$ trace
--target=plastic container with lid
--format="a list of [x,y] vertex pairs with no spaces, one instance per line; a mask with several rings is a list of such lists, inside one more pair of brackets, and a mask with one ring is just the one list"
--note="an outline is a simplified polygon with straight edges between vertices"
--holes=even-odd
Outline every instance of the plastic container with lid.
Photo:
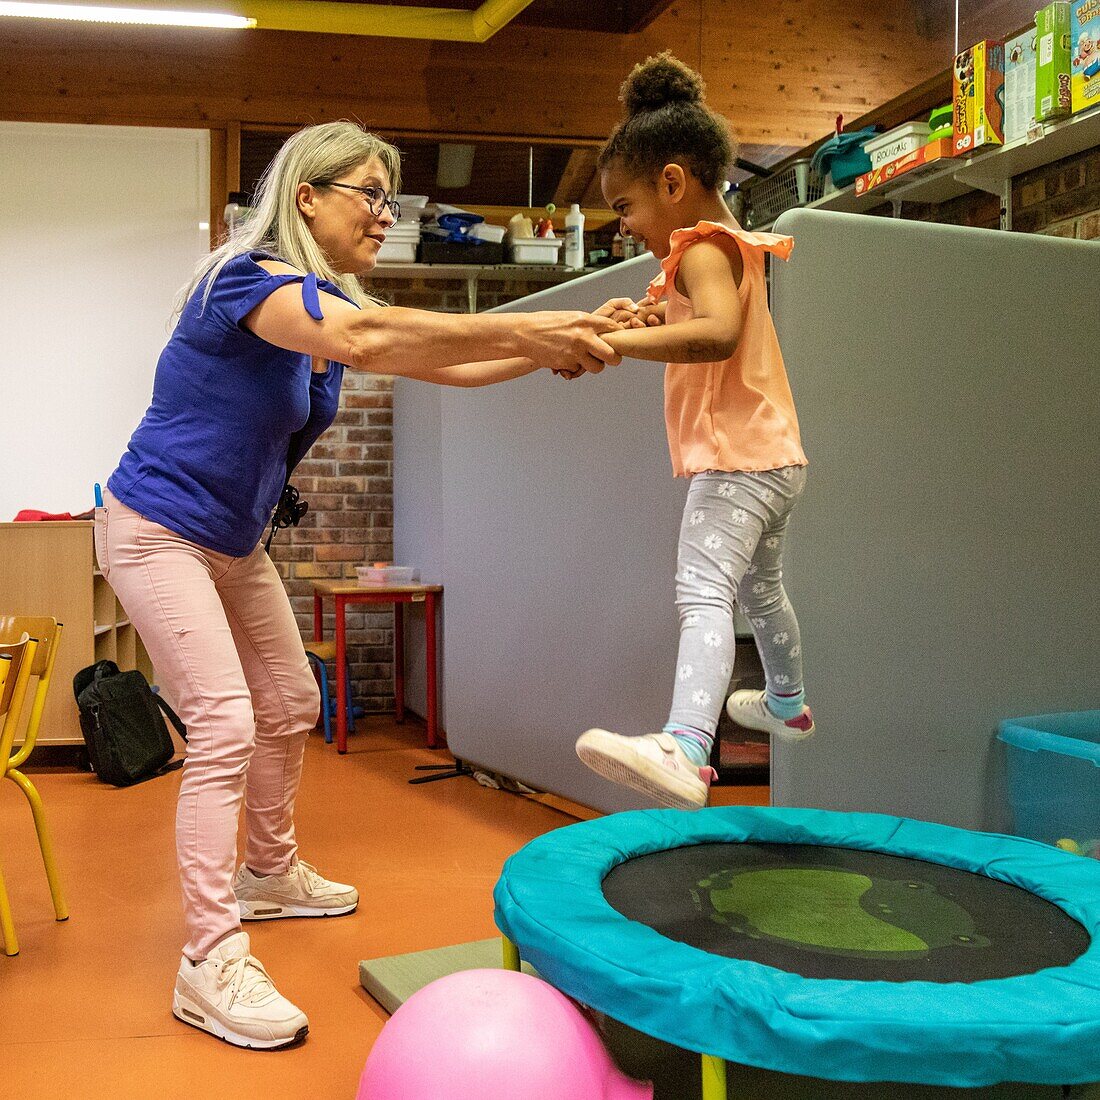
[[560,251],[564,242],[561,238],[522,238],[512,237],[510,243],[513,262],[521,264],[525,263],[534,264],[553,265],[557,263]]
[[355,574],[360,584],[417,584],[417,571],[410,565],[392,565],[382,562],[376,562],[372,565],[355,565]]
[[1100,859],[1100,710],[1012,718],[1001,723],[997,739],[1006,745],[1008,785],[1015,833],[1049,843],[1070,851]]
[[917,150],[927,143],[930,130],[928,122],[911,122],[869,139],[864,144],[864,149],[871,159],[872,168],[877,168]]
[[375,563],[371,565],[356,567],[358,583],[362,586],[372,585],[403,585],[416,583],[418,573],[414,567],[397,566],[387,563]]

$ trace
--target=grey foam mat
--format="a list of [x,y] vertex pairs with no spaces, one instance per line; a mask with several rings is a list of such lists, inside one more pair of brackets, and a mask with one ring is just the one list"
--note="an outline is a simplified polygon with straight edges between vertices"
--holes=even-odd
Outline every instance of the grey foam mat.
[[[387,1012],[392,1013],[414,993],[431,982],[451,974],[470,969],[497,968],[503,966],[502,941],[496,938],[404,954],[361,961],[359,965],[360,984]],[[527,963],[522,968],[530,974],[536,973]]]

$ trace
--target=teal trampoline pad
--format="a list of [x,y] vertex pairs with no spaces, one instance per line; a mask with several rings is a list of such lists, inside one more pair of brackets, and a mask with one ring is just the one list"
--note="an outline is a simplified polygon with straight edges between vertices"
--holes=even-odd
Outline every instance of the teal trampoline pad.
[[538,838],[507,861],[495,892],[497,926],[541,974],[564,992],[631,1027],[689,1050],[775,1071],[846,1081],[893,1081],[965,1087],[1008,1081],[1075,1085],[1100,1079],[1100,863],[1040,843],[888,816],[808,810],[729,807],[692,812],[634,811],[563,828]]

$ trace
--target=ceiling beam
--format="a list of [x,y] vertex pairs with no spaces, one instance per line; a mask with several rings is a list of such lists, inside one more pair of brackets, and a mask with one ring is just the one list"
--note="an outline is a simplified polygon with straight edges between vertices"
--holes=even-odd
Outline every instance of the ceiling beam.
[[599,150],[592,148],[579,148],[573,150],[555,190],[553,203],[560,208],[575,202],[580,204],[587,193],[596,171],[596,161]]
[[629,0],[624,4],[622,33],[633,34],[643,31],[671,6],[674,0]]

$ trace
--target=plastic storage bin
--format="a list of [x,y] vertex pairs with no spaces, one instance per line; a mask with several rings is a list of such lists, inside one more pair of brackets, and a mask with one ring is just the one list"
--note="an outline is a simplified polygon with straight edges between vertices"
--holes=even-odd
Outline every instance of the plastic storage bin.
[[503,244],[485,241],[479,241],[475,238],[459,241],[441,239],[436,237],[424,236],[420,248],[420,262],[425,263],[494,265],[503,262],[504,252]]
[[564,238],[510,238],[510,246],[512,261],[521,264],[525,263],[534,264],[552,265],[557,264],[560,250],[564,242]]
[[377,262],[381,264],[390,263],[415,263],[417,260],[418,240],[394,241],[388,239],[378,250]]
[[1008,781],[1015,833],[1100,859],[1100,710],[1084,712],[1043,715],[1002,721],[997,738],[1006,745]]
[[920,148],[927,143],[930,127],[927,122],[911,122],[880,135],[870,138],[864,144],[864,149],[871,159],[872,169],[888,163]]
[[415,583],[417,578],[416,570],[412,567],[408,567],[389,565],[372,565],[356,567],[358,582],[361,586],[374,585],[399,585]]
[[402,220],[386,232],[386,239],[379,250],[377,259],[379,263],[397,262],[402,263],[412,263],[416,261],[420,237],[419,221],[415,220],[406,221]]

